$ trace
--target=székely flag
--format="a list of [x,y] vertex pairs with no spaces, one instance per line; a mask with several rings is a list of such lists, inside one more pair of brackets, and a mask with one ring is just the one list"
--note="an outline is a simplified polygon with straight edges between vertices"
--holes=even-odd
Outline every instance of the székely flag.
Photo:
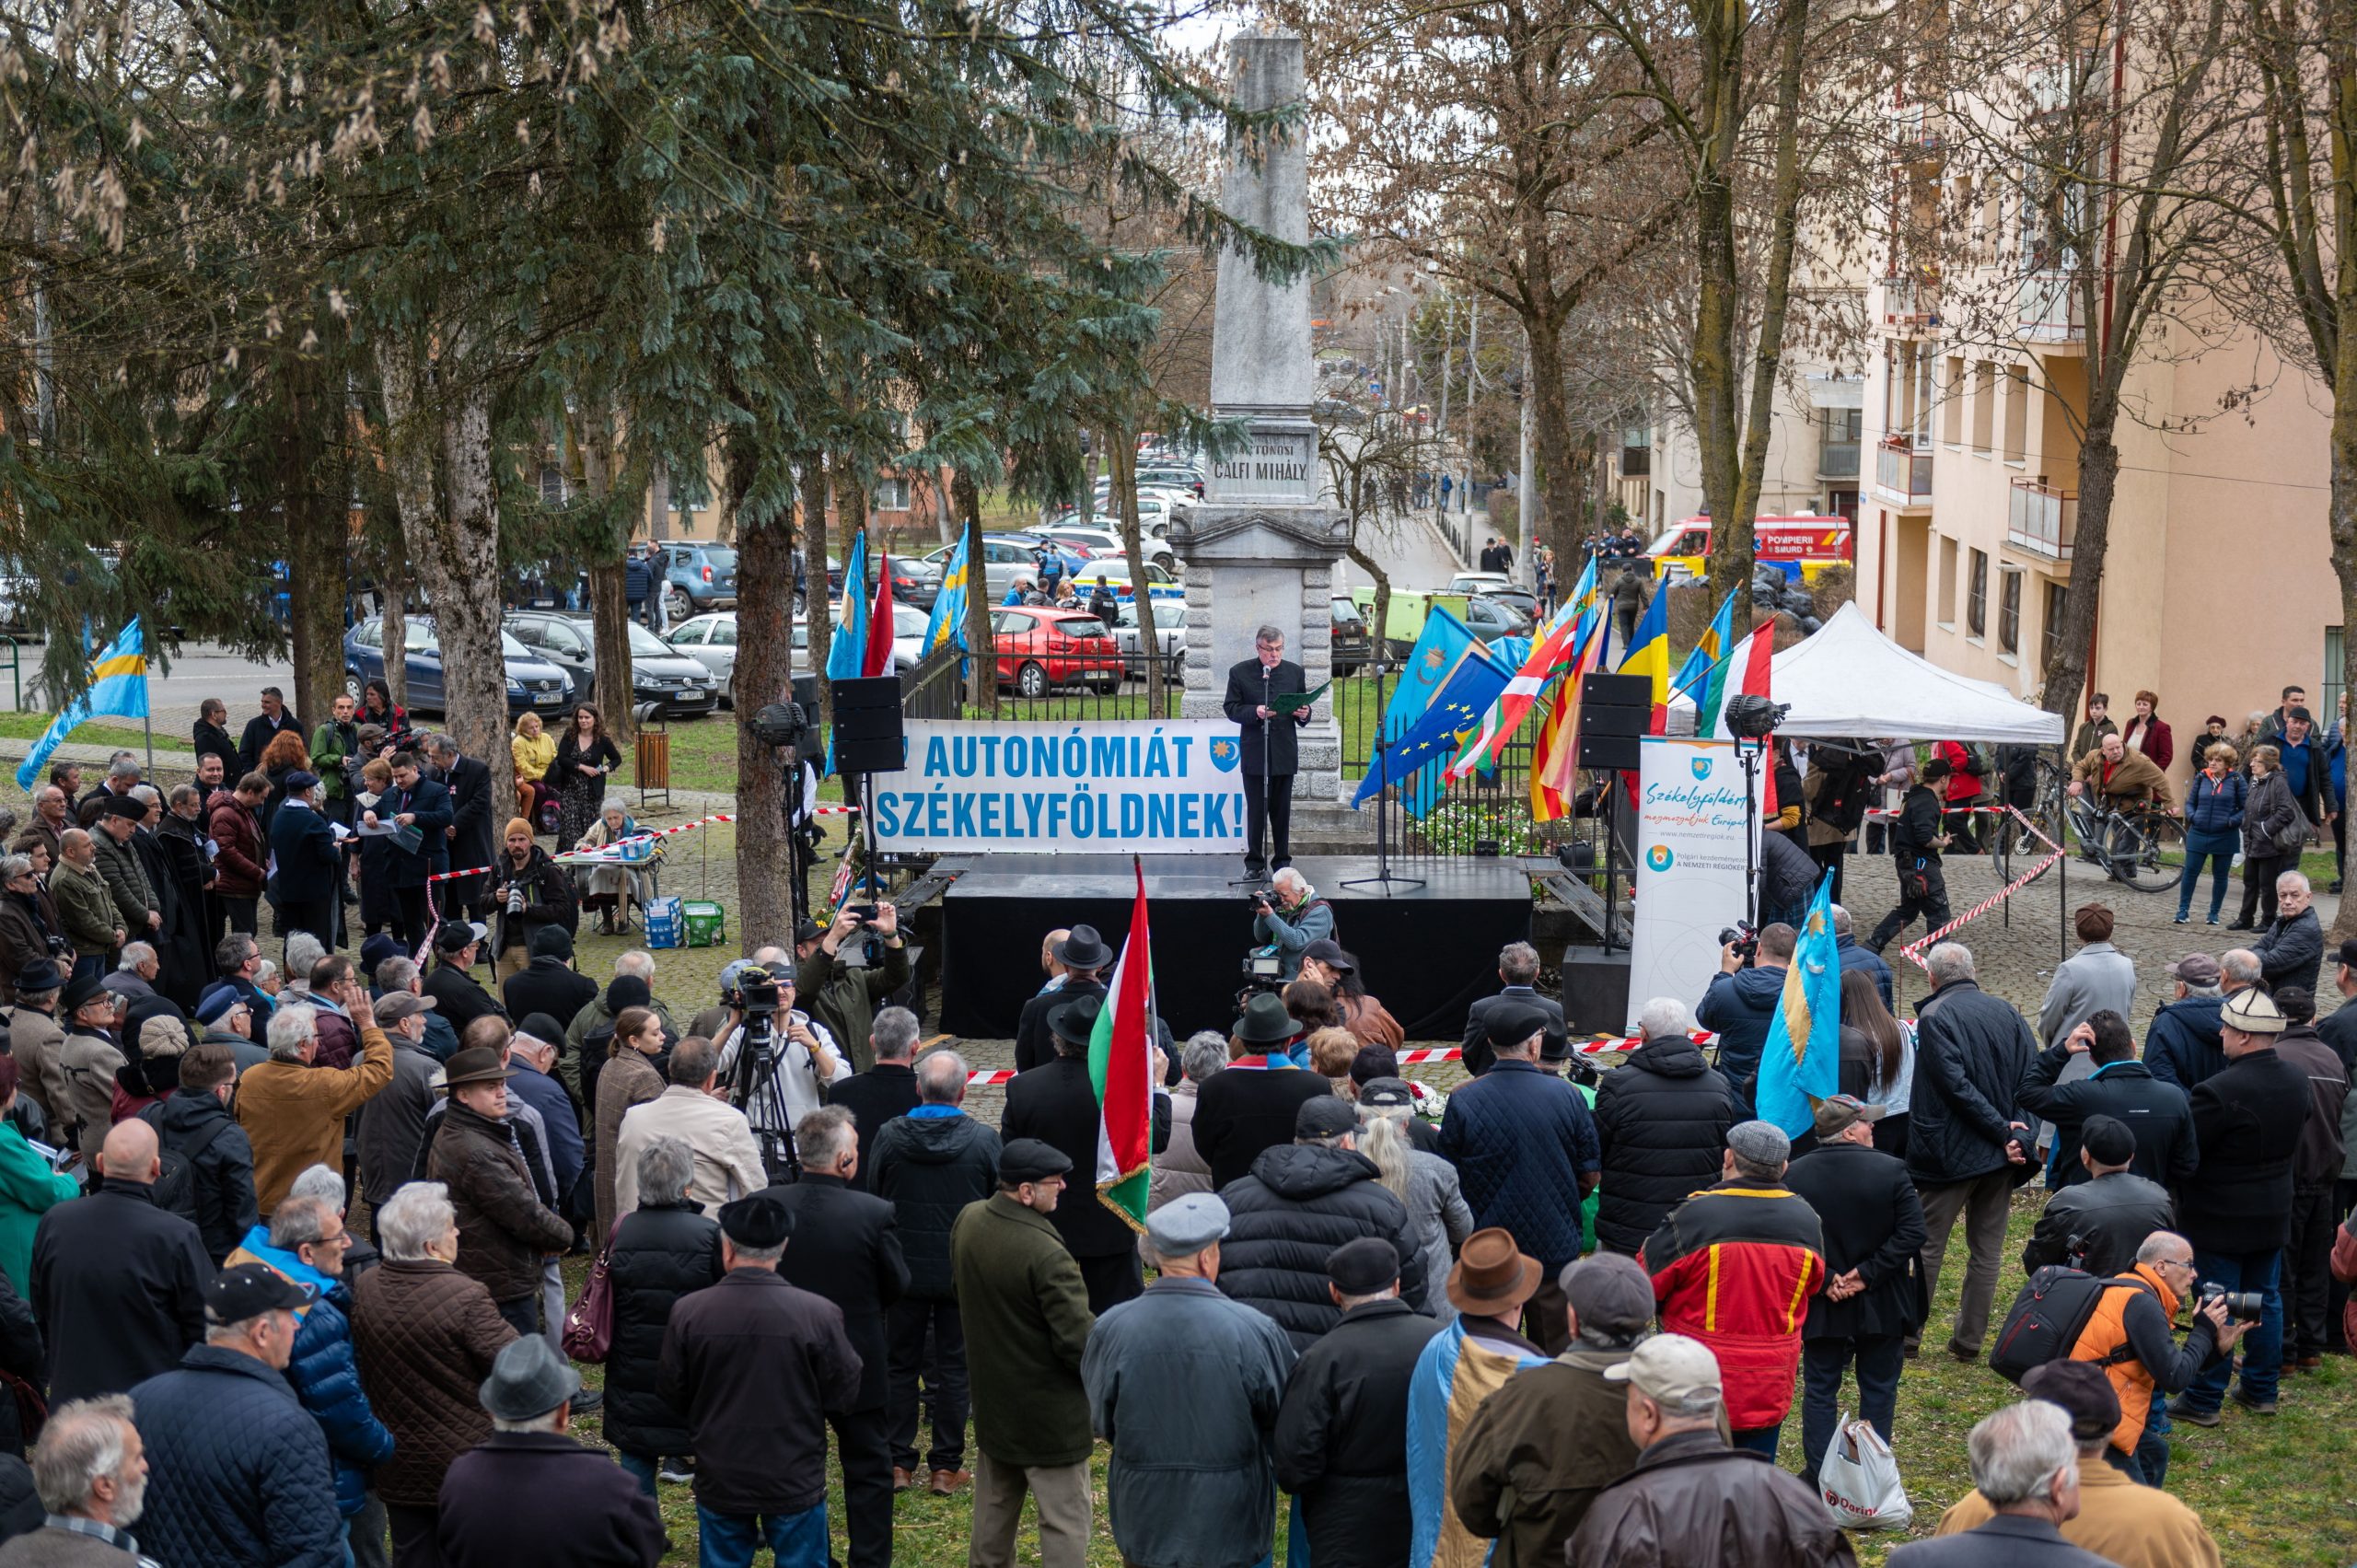
[[1096,1176],[1097,1199],[1143,1233],[1148,1201],[1154,1086],[1151,1053],[1157,1028],[1151,970],[1147,902],[1141,863],[1133,859],[1137,880],[1132,920],[1109,987],[1109,1005],[1098,1012],[1089,1048],[1089,1071],[1100,1109]]
[[969,536],[961,530],[958,541],[946,563],[920,652],[927,657],[946,645],[953,644],[961,649],[966,646],[967,591],[969,565]]
[[1713,732],[1703,726],[1701,718],[1704,687],[1713,668],[1727,656],[1733,639],[1732,621],[1737,596],[1732,593],[1725,597],[1702,636],[1671,680],[1672,692],[1687,692],[1696,703],[1698,716],[1697,736],[1709,738]]
[[48,760],[72,731],[95,715],[145,717],[150,714],[142,621],[135,616],[111,643],[92,660],[90,684],[82,695],[66,705],[39,739],[15,774],[20,789],[29,792]]
[[1795,1138],[1814,1126],[1814,1102],[1838,1094],[1840,961],[1831,922],[1831,877],[1829,872],[1820,881],[1802,926],[1760,1060],[1754,1098],[1758,1115]]

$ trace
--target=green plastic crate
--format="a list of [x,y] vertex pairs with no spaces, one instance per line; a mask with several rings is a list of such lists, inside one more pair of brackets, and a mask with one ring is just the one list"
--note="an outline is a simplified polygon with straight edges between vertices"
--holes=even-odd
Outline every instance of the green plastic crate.
[[714,900],[690,900],[682,903],[685,946],[691,947],[720,946],[726,939],[726,917],[724,906]]

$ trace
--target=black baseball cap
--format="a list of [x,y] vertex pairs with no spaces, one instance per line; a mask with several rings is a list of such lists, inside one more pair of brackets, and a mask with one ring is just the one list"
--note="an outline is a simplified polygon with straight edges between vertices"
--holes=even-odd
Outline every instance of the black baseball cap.
[[271,1310],[292,1310],[308,1306],[312,1299],[311,1292],[261,1263],[236,1265],[219,1272],[205,1288],[205,1310],[208,1320],[216,1326],[241,1322]]

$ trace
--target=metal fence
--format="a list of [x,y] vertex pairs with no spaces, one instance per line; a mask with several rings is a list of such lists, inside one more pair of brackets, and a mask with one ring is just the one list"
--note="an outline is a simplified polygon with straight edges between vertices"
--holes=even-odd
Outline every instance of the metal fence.
[[[1000,656],[998,719],[1014,723],[1175,718],[1179,713],[1184,683],[1176,659],[1165,659],[1166,679],[1159,705],[1150,699],[1147,677],[1147,655],[1134,651],[1091,655],[1086,669],[1011,656]],[[904,716],[912,719],[952,719],[981,716],[969,711],[965,700],[965,655],[944,647],[901,676]]]

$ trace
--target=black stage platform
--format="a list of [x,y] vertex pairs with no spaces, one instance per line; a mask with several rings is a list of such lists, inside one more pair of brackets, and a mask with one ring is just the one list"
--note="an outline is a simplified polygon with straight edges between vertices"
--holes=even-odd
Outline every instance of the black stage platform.
[[[1471,1001],[1496,992],[1496,955],[1504,944],[1529,936],[1532,904],[1528,876],[1508,862],[1470,858],[1418,865],[1426,886],[1400,890],[1343,888],[1341,882],[1376,875],[1373,857],[1301,857],[1295,866],[1335,909],[1337,940],[1359,958],[1366,985],[1414,1039],[1457,1038]],[[1041,938],[1049,929],[1089,923],[1117,952],[1128,927],[1136,881],[1128,856],[1086,854],[943,856],[935,869],[962,873],[943,897],[940,970],[941,1028],[976,1039],[1011,1039],[1023,1005],[1044,980],[1038,962]],[[1164,855],[1143,860],[1151,912],[1156,994],[1164,1017],[1180,1040],[1200,1028],[1227,1029],[1252,934],[1248,889],[1228,885],[1242,870],[1235,858]]]

